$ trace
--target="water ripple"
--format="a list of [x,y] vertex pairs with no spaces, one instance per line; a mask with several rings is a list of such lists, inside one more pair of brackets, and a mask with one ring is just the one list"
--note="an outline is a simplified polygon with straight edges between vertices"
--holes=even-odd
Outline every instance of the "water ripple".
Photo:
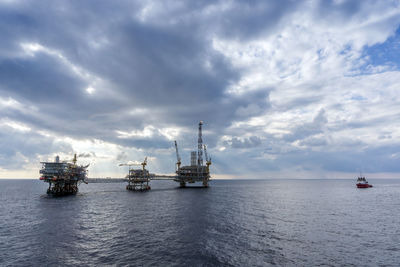
[[124,184],[99,184],[81,185],[80,192],[75,196],[57,198],[45,196],[46,185],[39,181],[25,180],[0,180],[0,266],[74,266],[78,265],[97,266],[109,265],[164,266],[258,266],[274,265],[295,266],[325,265],[332,266],[372,266],[376,265],[397,266],[400,261],[400,218],[395,212],[400,205],[400,182],[395,180],[384,180],[374,181],[374,188],[358,191],[354,186],[354,181],[334,180],[281,180],[213,181],[209,189],[179,190],[173,182],[155,181],[150,192],[136,193],[125,190]]

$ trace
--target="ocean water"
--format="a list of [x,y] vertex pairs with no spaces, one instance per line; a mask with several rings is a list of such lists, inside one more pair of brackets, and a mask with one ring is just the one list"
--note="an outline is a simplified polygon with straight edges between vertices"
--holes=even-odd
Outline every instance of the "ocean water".
[[356,189],[354,180],[216,180],[211,182],[209,188],[179,189],[173,181],[153,181],[151,192],[128,192],[123,183],[80,185],[80,191],[76,196],[50,197],[45,194],[47,185],[37,180],[0,180],[0,266],[128,266],[267,266],[271,265],[290,266],[313,266],[317,265],[340,266],[400,266],[400,180],[369,180],[375,187],[368,189]]

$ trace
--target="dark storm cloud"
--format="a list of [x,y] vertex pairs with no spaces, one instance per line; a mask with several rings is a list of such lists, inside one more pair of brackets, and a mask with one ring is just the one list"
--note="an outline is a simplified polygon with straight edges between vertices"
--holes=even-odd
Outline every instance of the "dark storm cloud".
[[[38,44],[58,53],[87,72],[108,82],[109,87],[100,90],[92,96],[85,93],[85,89],[90,83],[75,73],[55,55],[36,50],[33,56],[3,59],[0,63],[2,86],[0,90],[18,100],[38,106],[40,111],[38,115],[14,113],[10,118],[22,121],[39,129],[47,129],[62,135],[81,138],[96,138],[127,146],[144,147],[169,147],[171,142],[162,136],[150,139],[122,139],[116,137],[115,130],[129,131],[143,128],[150,123],[159,127],[174,125],[189,127],[200,119],[207,121],[207,127],[214,129],[213,136],[209,137],[210,145],[214,146],[218,137],[232,121],[262,114],[269,108],[269,88],[246,94],[246,97],[225,94],[226,89],[240,78],[239,71],[234,69],[223,56],[212,48],[207,32],[217,19],[216,15],[211,15],[209,24],[205,22],[201,11],[214,3],[196,5],[197,13],[171,26],[158,20],[143,23],[134,16],[141,11],[140,4],[118,2],[115,6],[100,2],[92,7],[86,2],[63,2],[60,7],[50,2],[47,9],[42,2],[33,11],[28,2],[18,7],[2,10],[8,15],[3,17],[3,28],[14,52],[22,54],[21,43]],[[240,6],[245,5],[247,10],[263,10],[256,16],[240,15],[243,20],[247,16],[255,20],[250,30],[238,27],[242,22],[232,19],[230,26],[236,29],[236,35],[241,31],[244,39],[252,31],[261,32],[261,19],[266,21],[274,19],[265,15],[273,10],[276,16],[281,16],[289,5],[278,5],[274,1],[269,5],[255,2],[251,4],[233,3],[228,10],[239,16]],[[155,112],[145,116],[126,113],[132,108],[147,108]],[[190,2],[179,9],[171,11],[178,17],[193,9]],[[171,19],[164,11],[164,20]],[[93,43],[100,43],[98,47],[93,47]]]
[[84,83],[73,75],[53,58],[40,53],[34,57],[22,59],[8,59],[0,61],[0,79],[2,82],[2,87],[9,92],[13,96],[22,96],[32,102],[39,105],[52,103],[62,107],[64,104],[66,108],[71,103],[77,102],[82,105],[82,99],[81,94],[77,89],[85,87]]
[[189,34],[190,29],[165,29],[132,22],[121,26],[118,33],[113,36],[114,43],[107,50],[104,56],[99,56],[103,62],[113,62],[105,67],[99,64],[93,64],[96,72],[114,82],[125,96],[129,96],[135,104],[139,106],[156,105],[155,108],[166,107],[191,106],[211,100],[221,98],[224,90],[230,83],[238,78],[236,74],[221,55],[211,49],[197,34]]
[[[77,75],[55,55],[39,51],[33,52],[35,56],[20,56],[13,58],[3,58],[0,63],[2,85],[0,89],[3,95],[9,95],[22,102],[28,102],[38,106],[41,116],[14,114],[13,118],[32,125],[70,136],[97,138],[134,146],[151,145],[145,140],[123,140],[116,138],[113,129],[128,131],[134,129],[142,128],[150,122],[160,127],[171,125],[189,125],[201,118],[209,122],[210,126],[227,126],[236,118],[245,118],[261,112],[268,106],[268,90],[261,92],[265,97],[260,99],[258,95],[243,98],[226,95],[225,91],[228,86],[239,79],[239,72],[232,68],[223,56],[213,49],[207,35],[209,24],[204,24],[201,15],[196,15],[172,26],[157,22],[143,23],[135,17],[141,10],[140,4],[121,2],[111,5],[104,2],[98,2],[94,5],[83,2],[64,2],[58,5],[51,2],[38,4],[34,9],[29,2],[2,8],[2,32],[8,46],[1,48],[22,55],[21,43],[38,44],[60,54],[69,61],[91,74],[108,82],[110,88],[104,88],[110,97],[90,96],[84,91],[90,82]],[[158,112],[158,117],[126,115],[127,108],[151,108]],[[183,16],[182,12],[194,9],[188,2],[175,16]],[[196,5],[199,13],[210,4]],[[254,2],[254,7],[246,3],[247,8],[255,8],[260,5]],[[231,8],[235,9],[243,3],[234,3]],[[103,41],[97,48],[91,45]],[[155,146],[161,144],[153,140]]]

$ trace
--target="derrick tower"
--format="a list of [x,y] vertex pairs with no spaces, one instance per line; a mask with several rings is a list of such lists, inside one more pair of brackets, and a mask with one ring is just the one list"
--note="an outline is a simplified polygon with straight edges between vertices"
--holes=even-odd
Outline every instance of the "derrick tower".
[[177,176],[174,180],[180,183],[180,187],[186,187],[186,184],[189,183],[202,182],[204,187],[208,187],[208,181],[210,180],[210,176],[209,165],[211,165],[211,159],[208,159],[208,156],[206,156],[206,165],[203,165],[203,149],[206,149],[202,139],[202,129],[203,121],[199,122],[198,142],[197,161],[197,165],[195,162],[196,153],[195,151],[191,153],[191,164],[188,166],[181,166],[181,160],[178,151],[178,146],[175,140],[175,144],[177,159],[177,168],[176,172]]
[[198,166],[202,166],[203,164],[203,154],[202,156],[203,150],[202,132],[202,129],[203,121],[201,121],[199,122],[198,133]]

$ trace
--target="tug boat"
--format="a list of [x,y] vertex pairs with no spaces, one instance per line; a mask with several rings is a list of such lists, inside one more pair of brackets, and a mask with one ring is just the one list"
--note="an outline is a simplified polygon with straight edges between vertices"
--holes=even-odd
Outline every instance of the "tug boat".
[[356,183],[357,188],[367,188],[374,187],[367,182],[369,181],[366,181],[366,178],[362,176],[359,176],[357,180],[357,185]]

